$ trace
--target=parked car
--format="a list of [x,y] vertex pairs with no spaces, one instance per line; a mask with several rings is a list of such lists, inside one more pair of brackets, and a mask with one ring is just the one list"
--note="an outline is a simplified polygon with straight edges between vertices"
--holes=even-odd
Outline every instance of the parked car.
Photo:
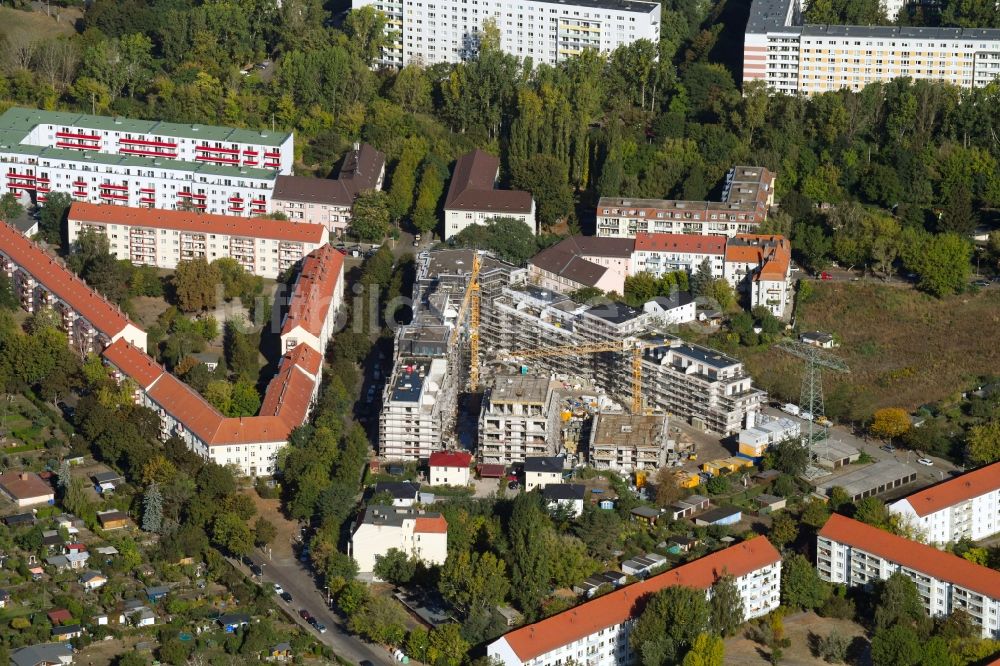
[[281,599],[287,603],[292,603],[293,599],[292,595],[287,592],[283,592],[279,595]]
[[825,281],[826,280],[831,280],[834,278],[828,272],[824,271],[820,273],[820,279]]
[[521,487],[517,481],[512,481],[508,483],[508,488],[511,490],[517,490]]
[[324,623],[317,622],[314,626],[317,632],[321,634],[326,633],[327,629]]
[[917,461],[919,464],[927,466],[933,466],[934,462],[930,459],[926,458],[918,458]]
[[273,583],[275,593],[279,595],[283,595],[285,591],[281,585],[277,583]]
[[298,612],[302,619],[308,622],[312,619],[312,617],[309,611],[305,609],[300,609]]
[[882,446],[881,445],[880,449],[886,452],[890,453],[894,453],[895,449],[895,447],[890,444],[887,444]]

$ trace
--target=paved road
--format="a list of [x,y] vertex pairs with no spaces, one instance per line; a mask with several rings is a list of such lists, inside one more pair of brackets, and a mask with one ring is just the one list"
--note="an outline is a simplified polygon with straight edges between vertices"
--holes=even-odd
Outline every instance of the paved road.
[[[340,617],[330,610],[326,603],[325,592],[317,589],[311,572],[292,557],[268,559],[257,552],[251,558],[258,563],[263,563],[263,581],[280,584],[293,598],[291,605],[276,597],[276,603],[306,631],[334,650],[337,655],[354,663],[359,663],[364,660],[383,666],[389,666],[396,663],[386,649],[368,643],[347,632]],[[299,609],[305,609],[327,627],[327,633],[319,634],[299,616]],[[231,560],[245,575],[252,575],[247,567]]]

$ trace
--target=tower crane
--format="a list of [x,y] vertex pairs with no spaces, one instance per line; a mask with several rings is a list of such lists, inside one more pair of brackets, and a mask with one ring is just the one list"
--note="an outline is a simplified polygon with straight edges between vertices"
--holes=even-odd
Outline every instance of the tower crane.
[[665,342],[650,343],[628,340],[612,342],[573,346],[569,345],[561,346],[544,347],[528,350],[517,350],[504,355],[508,357],[526,359],[562,356],[580,356],[588,354],[611,352],[631,353],[632,377],[632,395],[631,410],[633,414],[643,414],[642,385],[642,354],[645,349],[665,347],[670,344]]
[[474,251],[469,281],[454,326],[449,343],[449,348],[454,349],[458,339],[466,313],[468,312],[470,317],[469,337],[470,345],[470,387],[473,392],[477,389],[479,380],[479,366],[478,362],[479,350],[480,300],[480,289],[478,279],[482,264],[482,260],[479,251]]

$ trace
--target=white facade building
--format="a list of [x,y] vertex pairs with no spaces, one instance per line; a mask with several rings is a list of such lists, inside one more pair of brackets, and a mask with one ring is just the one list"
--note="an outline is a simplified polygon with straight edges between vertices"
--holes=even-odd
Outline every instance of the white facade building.
[[761,458],[770,447],[787,440],[796,439],[800,436],[801,429],[800,422],[795,420],[781,417],[772,418],[762,415],[754,426],[740,431],[738,437],[739,453],[752,458]]
[[485,225],[498,218],[512,218],[524,222],[536,235],[535,203],[530,193],[523,191],[495,189],[499,172],[499,158],[478,149],[457,158],[444,204],[445,224],[444,238],[448,239],[472,224]]
[[325,226],[275,220],[251,219],[186,211],[173,211],[75,202],[71,207],[68,219],[68,244],[73,249],[81,232],[89,228],[108,238],[109,250],[117,259],[174,270],[179,262],[202,258],[210,263],[218,258],[232,258],[251,274],[273,279],[327,242],[329,234]]
[[448,361],[443,358],[399,358],[396,363],[392,377],[385,387],[379,423],[379,453],[382,457],[395,460],[413,460],[429,457],[432,453],[441,449],[447,422],[452,415],[448,404],[456,399],[452,392],[441,389],[448,379]]
[[977,542],[1000,532],[1000,461],[964,474],[914,493],[889,505],[890,511],[902,517],[929,543],[941,545],[967,538]]
[[679,234],[637,232],[630,263],[630,274],[635,275],[642,272],[647,272],[658,278],[665,274],[677,271],[684,271],[690,274],[696,273],[707,259],[712,278],[723,278],[726,243],[726,236],[716,235]]
[[733,576],[744,603],[744,615],[747,620],[765,615],[779,607],[780,599],[781,555],[764,537],[759,536],[637,583],[628,585],[566,611],[508,633],[487,646],[487,656],[504,666],[557,666],[570,663],[587,664],[593,666],[628,666],[638,663],[638,656],[629,644],[629,634],[635,620],[636,601],[645,596],[674,585],[683,585],[705,590],[709,596],[712,584],[724,573]]
[[614,2],[606,0],[578,0],[568,3],[529,0],[517,3],[506,0],[483,0],[477,5],[468,6],[459,0],[428,3],[397,0],[353,0],[352,7],[372,6],[384,13],[388,19],[387,32],[394,37],[393,43],[384,49],[381,64],[398,67],[411,63],[427,65],[463,62],[477,54],[485,22],[492,19],[498,28],[501,49],[520,58],[532,58],[535,63],[552,65],[578,55],[587,49],[608,53],[619,47],[643,39],[659,43],[661,12],[660,3],[629,0]]
[[[743,84],[762,80],[772,90],[789,94],[811,95],[842,88],[857,91],[871,83],[902,77],[946,82],[962,88],[984,87],[1000,76],[1000,29],[868,26],[802,25],[800,0],[753,0],[745,33],[744,48]],[[901,5],[891,0],[885,3],[891,19]]]
[[507,465],[524,461],[526,457],[543,456],[555,454],[558,435],[558,399],[553,389],[554,385],[549,375],[498,374],[484,395],[478,430],[479,439],[477,455],[482,463]]
[[471,478],[470,466],[472,459],[472,455],[464,451],[438,451],[430,455],[428,466],[430,482],[432,486],[448,486],[463,487],[469,485]]
[[564,457],[556,456],[543,457],[526,457],[523,465],[524,473],[524,492],[529,492],[537,488],[543,491],[547,486],[562,484],[565,461]]
[[916,585],[924,604],[924,609],[932,617],[947,615],[961,608],[980,626],[982,638],[1000,639],[1000,572],[973,563],[965,559],[901,537],[838,514],[833,514],[817,535],[817,569],[820,577],[826,580],[851,586],[867,585],[885,579],[898,572],[912,579]]
[[89,288],[85,282],[67,269],[58,258],[48,254],[39,246],[23,236],[8,223],[0,222],[0,268],[11,282],[11,286],[23,309],[32,314],[42,308],[51,308],[58,316],[61,329],[66,333],[70,346],[81,353],[98,352],[115,341],[121,339],[145,349],[147,341],[146,333],[133,322],[117,307]]
[[249,216],[266,214],[278,174],[291,174],[294,156],[293,139],[291,133],[240,129],[12,108],[0,116],[0,162],[5,163],[0,193],[13,192],[25,200],[43,204],[49,192],[66,192],[79,201],[165,209],[191,209],[218,214]]
[[427,513],[417,509],[378,505],[368,506],[351,537],[351,555],[357,563],[360,573],[372,573],[376,563],[376,556],[385,556],[393,547],[429,565],[443,565],[447,557],[447,536],[448,526],[444,517],[437,513]]

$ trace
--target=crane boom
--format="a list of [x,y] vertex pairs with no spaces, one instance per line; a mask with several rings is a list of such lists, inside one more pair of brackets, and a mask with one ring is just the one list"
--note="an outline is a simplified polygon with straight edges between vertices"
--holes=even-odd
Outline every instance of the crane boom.
[[473,391],[477,388],[479,377],[478,357],[479,347],[479,330],[480,314],[479,287],[478,278],[482,263],[479,251],[473,251],[473,258],[469,281],[450,337],[449,348],[453,349],[457,343],[458,339],[466,313],[472,310],[470,318],[470,384]]

